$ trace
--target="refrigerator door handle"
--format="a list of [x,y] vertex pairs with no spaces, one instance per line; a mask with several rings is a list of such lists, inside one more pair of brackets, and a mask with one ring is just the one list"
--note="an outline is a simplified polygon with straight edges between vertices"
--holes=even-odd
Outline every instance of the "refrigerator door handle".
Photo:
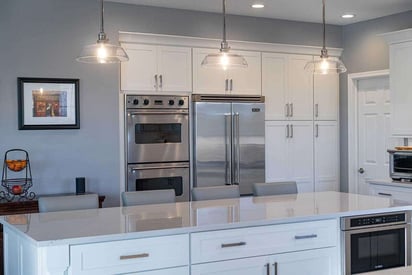
[[234,116],[234,129],[235,149],[235,166],[236,164],[235,171],[235,175],[234,184],[238,185],[240,182],[240,134],[239,127],[240,129],[240,124],[239,119],[240,121],[240,117],[239,113],[235,113]]
[[225,114],[225,185],[231,185],[232,183],[232,175],[231,146],[231,135],[232,129],[231,125],[232,125],[231,121],[232,115],[230,114]]

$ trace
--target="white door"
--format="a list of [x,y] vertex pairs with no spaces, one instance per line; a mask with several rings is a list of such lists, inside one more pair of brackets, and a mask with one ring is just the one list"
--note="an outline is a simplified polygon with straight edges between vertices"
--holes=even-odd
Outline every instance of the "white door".
[[204,264],[197,264],[191,266],[191,274],[194,275],[264,275],[268,274],[267,271],[267,264],[269,264],[268,257],[253,257],[236,260],[232,260],[216,262]]
[[304,67],[308,61],[312,60],[313,56],[299,55],[290,55],[288,65],[288,85],[289,95],[290,111],[290,115],[291,119],[296,120],[313,120],[313,75],[304,70]]
[[286,106],[287,102],[287,76],[286,78],[287,70],[287,55],[283,54],[262,53],[262,95],[265,96],[265,120],[283,120],[287,119],[287,110]]
[[290,133],[288,132],[289,126],[288,121],[266,121],[265,124],[265,159],[266,161],[265,166],[266,182],[281,181],[290,180],[290,168],[288,156],[289,156],[288,150],[289,138]]
[[401,143],[400,139],[391,137],[391,120],[390,107],[391,103],[390,99],[389,80],[389,76],[384,76],[358,80],[357,84],[358,92],[358,192],[362,194],[368,194],[368,188],[367,181],[373,179],[389,179],[388,155],[387,150]]
[[121,62],[121,90],[126,91],[155,91],[157,86],[155,77],[157,73],[157,61],[156,46],[150,45],[128,44],[122,44],[129,57],[129,62]]
[[230,84],[229,90],[232,95],[262,95],[261,84],[261,56],[260,52],[242,51],[234,51],[233,53],[239,54],[243,56],[246,60],[249,65],[245,68],[238,68],[232,69],[228,72]]
[[306,192],[314,192],[314,186],[313,177],[314,173],[313,160],[313,121],[290,121],[289,148],[287,156],[289,160],[288,164],[291,171],[291,175],[290,180],[293,180],[297,182],[299,193]]
[[191,48],[179,47],[168,47],[160,46],[157,53],[159,80],[159,90],[163,91],[180,92],[180,91],[189,92],[192,90],[192,67]]
[[314,140],[315,182],[315,192],[328,191],[339,191],[339,150],[337,122],[335,121],[315,121],[314,130]]
[[335,74],[321,75],[316,74],[314,77],[314,120],[338,120],[338,114],[339,78],[339,74]]

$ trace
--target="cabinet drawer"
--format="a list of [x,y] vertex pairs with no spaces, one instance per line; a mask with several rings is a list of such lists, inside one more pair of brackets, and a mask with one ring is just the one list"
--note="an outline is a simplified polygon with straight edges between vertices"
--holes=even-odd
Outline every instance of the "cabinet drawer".
[[188,235],[176,235],[171,236],[148,238],[131,240],[107,242],[81,245],[74,245],[70,247],[71,274],[82,274],[93,275],[112,274],[150,270],[165,268],[170,267],[184,266],[189,264],[189,240]]
[[195,233],[191,234],[192,263],[198,263],[223,260],[262,255],[326,247],[336,246],[338,239],[338,225],[336,220],[325,220],[312,222],[296,223],[266,226],[240,229]]
[[390,198],[396,201],[402,201],[412,203],[412,188],[408,188],[389,186],[370,184],[370,193],[373,195],[389,198]]

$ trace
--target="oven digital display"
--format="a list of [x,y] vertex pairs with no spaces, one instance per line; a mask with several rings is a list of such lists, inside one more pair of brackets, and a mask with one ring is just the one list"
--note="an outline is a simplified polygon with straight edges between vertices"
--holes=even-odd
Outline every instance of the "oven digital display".
[[161,100],[155,100],[154,103],[154,105],[163,105],[163,101]]

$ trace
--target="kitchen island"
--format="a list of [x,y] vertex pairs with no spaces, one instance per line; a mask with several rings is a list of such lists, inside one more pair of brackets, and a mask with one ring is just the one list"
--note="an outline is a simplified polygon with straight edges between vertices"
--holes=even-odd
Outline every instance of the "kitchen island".
[[395,202],[389,198],[385,198],[335,192],[319,192],[265,197],[245,197],[234,199],[123,207],[5,216],[0,222],[4,224],[6,275],[53,274],[65,275],[84,274],[121,274],[125,273],[150,275],[221,274],[273,274],[278,271],[282,274],[298,274],[305,270],[305,274],[341,275],[341,246],[340,217],[410,210],[411,206]]

